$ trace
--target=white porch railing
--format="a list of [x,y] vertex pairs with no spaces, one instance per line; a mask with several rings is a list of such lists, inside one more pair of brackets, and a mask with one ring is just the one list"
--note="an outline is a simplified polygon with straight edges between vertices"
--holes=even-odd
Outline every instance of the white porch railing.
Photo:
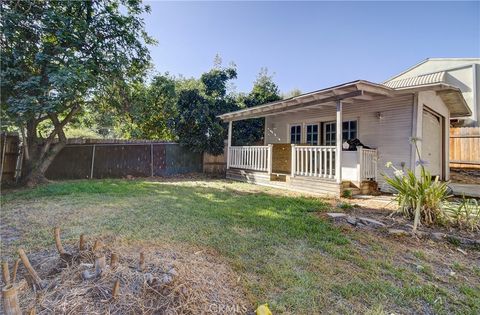
[[358,154],[359,158],[358,163],[360,167],[360,181],[367,180],[377,180],[377,149],[365,149],[361,147],[357,147]]
[[302,146],[292,145],[292,176],[298,175],[301,176],[311,176],[325,178],[335,178],[335,158],[336,146]]
[[228,167],[260,171],[270,172],[271,166],[272,148],[271,144],[267,146],[233,146],[229,147],[228,158]]

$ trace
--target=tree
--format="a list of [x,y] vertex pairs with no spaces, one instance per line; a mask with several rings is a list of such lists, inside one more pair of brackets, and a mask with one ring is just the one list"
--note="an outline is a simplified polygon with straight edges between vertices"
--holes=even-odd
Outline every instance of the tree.
[[178,92],[178,99],[176,109],[176,116],[169,122],[177,137],[180,144],[187,147],[195,152],[207,152],[216,155],[223,153],[224,144],[224,140],[226,136],[225,126],[217,116],[226,112],[234,110],[238,108],[235,98],[228,93],[227,85],[230,80],[236,78],[237,74],[236,69],[232,67],[223,68],[217,64],[213,69],[208,72],[203,74],[198,82],[189,81],[179,84],[185,86]]
[[[248,108],[276,101],[281,99],[279,88],[273,81],[273,75],[269,75],[267,68],[262,68],[258,75],[251,92],[245,96],[240,96],[240,101],[243,105],[242,108]],[[235,122],[233,128],[233,141],[235,145],[252,145],[261,141],[264,135],[264,118],[255,118],[257,119],[252,119]]]
[[[150,65],[150,56],[146,45],[155,43],[145,32],[141,14],[149,11],[149,7],[142,5],[141,0],[124,0],[104,1],[1,1],[2,15],[1,20],[3,33],[1,43],[1,83],[2,93],[1,100],[2,112],[15,122],[21,132],[25,146],[24,183],[33,184],[45,180],[44,174],[54,157],[66,144],[65,126],[78,116],[93,99],[95,94],[100,92],[110,85],[112,81],[125,81],[132,77],[140,77]],[[39,132],[39,127],[47,122],[52,126],[43,137]]]

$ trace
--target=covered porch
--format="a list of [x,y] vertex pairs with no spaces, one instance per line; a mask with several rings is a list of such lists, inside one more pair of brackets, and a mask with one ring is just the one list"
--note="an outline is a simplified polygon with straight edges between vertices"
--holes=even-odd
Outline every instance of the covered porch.
[[[364,81],[356,81],[339,86],[306,94],[293,98],[231,113],[225,114],[220,117],[229,124],[227,148],[227,178],[278,187],[279,185],[291,190],[306,191],[319,194],[340,195],[343,189],[350,187],[360,189],[364,182],[376,183],[377,178],[377,149],[359,146],[349,150],[344,147],[344,131],[342,127],[344,123],[343,111],[345,106],[354,106],[359,102],[366,102],[377,99],[386,98],[393,95],[392,89]],[[320,143],[317,125],[317,141],[312,141],[311,137],[298,137],[297,141],[289,136],[272,141],[267,138],[267,125],[265,131],[264,144],[252,146],[232,146],[233,121],[262,117],[266,119],[283,115],[298,114],[315,119],[321,119],[317,113],[325,109],[325,117],[330,116],[333,108],[335,116],[331,118],[328,143]],[[283,126],[285,130],[289,128]]]

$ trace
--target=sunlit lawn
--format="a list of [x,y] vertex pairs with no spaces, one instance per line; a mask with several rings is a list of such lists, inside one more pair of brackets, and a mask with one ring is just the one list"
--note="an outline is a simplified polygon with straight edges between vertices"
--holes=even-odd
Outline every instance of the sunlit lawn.
[[[455,261],[465,269],[457,273],[467,275],[469,280],[447,278],[446,282],[439,279],[436,268],[429,266],[434,263],[428,255],[415,254],[415,248],[393,246],[394,241],[383,239],[370,233],[337,229],[318,214],[330,210],[330,205],[321,199],[286,195],[282,192],[253,185],[216,180],[154,182],[150,181],[99,180],[95,181],[76,181],[55,183],[32,190],[24,190],[6,194],[2,198],[2,229],[21,236],[16,241],[1,244],[4,256],[12,255],[17,246],[22,245],[31,250],[52,246],[51,227],[60,225],[67,240],[76,240],[81,232],[91,235],[115,235],[127,240],[143,240],[191,245],[213,249],[240,275],[252,304],[268,302],[275,313],[309,314],[322,313],[443,313],[480,314],[480,267]],[[420,271],[402,262],[398,255],[405,255],[428,267]]]

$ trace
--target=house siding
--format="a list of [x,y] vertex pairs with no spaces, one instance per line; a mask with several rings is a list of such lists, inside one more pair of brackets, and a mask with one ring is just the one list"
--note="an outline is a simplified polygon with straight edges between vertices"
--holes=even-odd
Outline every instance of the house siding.
[[[391,174],[392,169],[386,169],[385,164],[390,161],[398,168],[404,167],[411,168],[411,145],[409,141],[413,131],[413,108],[414,100],[413,95],[403,96],[343,105],[343,120],[358,120],[358,137],[363,144],[377,149],[379,157],[378,164],[378,182],[381,190],[389,190],[387,185],[380,174],[384,173]],[[335,108],[331,107],[319,109],[311,109],[307,111],[281,114],[266,117],[265,144],[276,143],[289,143],[289,126],[295,124],[302,124],[302,142],[305,142],[305,125],[311,123],[335,121]],[[378,111],[382,116],[382,120],[377,117]]]

